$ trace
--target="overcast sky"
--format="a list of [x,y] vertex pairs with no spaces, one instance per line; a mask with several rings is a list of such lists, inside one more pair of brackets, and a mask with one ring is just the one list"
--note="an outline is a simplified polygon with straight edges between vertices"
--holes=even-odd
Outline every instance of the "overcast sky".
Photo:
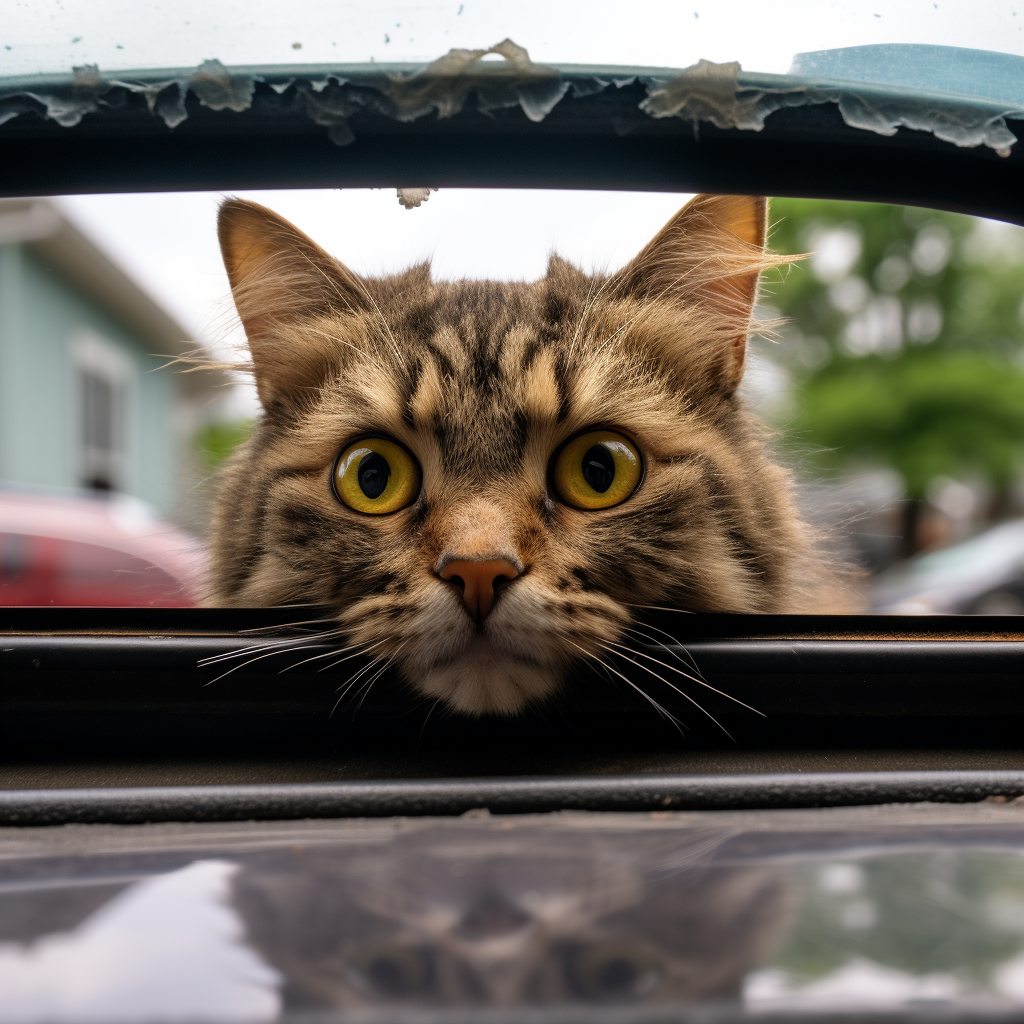
[[[396,271],[425,258],[431,258],[436,278],[480,277],[531,280],[543,274],[548,253],[554,250],[586,268],[610,269],[624,264],[687,200],[689,195],[654,193],[449,189],[436,192],[422,206],[409,211],[399,205],[394,188],[367,190],[296,190],[233,193],[264,204],[281,213],[356,272],[371,275]],[[208,193],[65,196],[58,200],[67,213],[148,291],[178,317],[186,329],[208,339],[220,330],[229,290],[216,239],[216,212],[222,194]]]

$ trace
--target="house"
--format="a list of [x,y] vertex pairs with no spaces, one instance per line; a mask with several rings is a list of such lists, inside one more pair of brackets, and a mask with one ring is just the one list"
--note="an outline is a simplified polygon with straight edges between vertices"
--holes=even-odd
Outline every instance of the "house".
[[190,493],[199,477],[193,439],[202,424],[216,418],[228,391],[226,374],[205,369],[187,374],[165,364],[196,347],[183,328],[118,267],[51,202],[44,199],[0,200],[0,483],[7,488],[113,491],[139,498],[161,515],[195,527],[196,511]]

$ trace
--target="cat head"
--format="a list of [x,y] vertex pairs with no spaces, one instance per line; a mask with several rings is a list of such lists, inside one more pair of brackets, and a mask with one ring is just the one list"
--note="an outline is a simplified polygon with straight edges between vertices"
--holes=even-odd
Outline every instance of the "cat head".
[[765,253],[767,201],[757,197],[697,196],[629,264],[612,276],[590,276],[555,255],[537,283],[432,281],[428,264],[379,280],[357,276],[276,214],[251,202],[227,200],[220,209],[219,236],[237,310],[247,335],[263,415],[253,436],[227,466],[213,528],[212,603],[249,607],[314,601],[332,608],[351,643],[396,665],[419,692],[465,713],[512,713],[553,693],[570,665],[608,658],[629,633],[643,606],[666,605],[693,611],[794,611],[806,536],[790,502],[788,477],[767,455],[760,432],[738,396],[760,269],[785,261]]
[[703,861],[679,866],[687,838],[674,834],[674,868],[659,871],[660,841],[649,833],[631,832],[628,849],[577,824],[573,836],[544,834],[543,830],[474,835],[469,843],[460,835],[431,836],[430,827],[386,845],[271,851],[247,858],[233,880],[231,904],[241,913],[248,940],[282,976],[286,1010],[299,1011],[410,1007],[454,1008],[576,1004],[684,1003],[738,998],[744,975],[760,966],[791,924],[792,885],[782,870],[759,865],[714,865]]

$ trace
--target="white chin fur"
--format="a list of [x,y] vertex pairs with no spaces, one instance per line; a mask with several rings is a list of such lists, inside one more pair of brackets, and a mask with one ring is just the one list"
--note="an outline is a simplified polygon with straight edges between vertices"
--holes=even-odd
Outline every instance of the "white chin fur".
[[488,714],[513,715],[522,711],[528,704],[540,701],[549,696],[558,686],[562,672],[556,667],[515,660],[489,652],[470,651],[454,662],[430,669],[424,674],[415,678],[415,686],[425,695],[443,700],[455,711],[474,716]]

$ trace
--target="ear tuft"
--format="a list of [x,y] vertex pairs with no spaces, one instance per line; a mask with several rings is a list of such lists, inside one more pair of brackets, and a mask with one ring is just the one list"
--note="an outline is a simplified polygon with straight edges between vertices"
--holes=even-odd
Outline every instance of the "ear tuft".
[[612,279],[609,290],[612,295],[650,301],[697,304],[705,309],[713,326],[708,343],[722,346],[724,362],[723,385],[729,393],[737,387],[743,374],[747,338],[756,301],[760,270],[790,262],[790,258],[772,256],[766,249],[768,201],[763,197],[699,195],[689,202],[627,266]]
[[582,270],[572,263],[555,253],[550,253],[545,277],[549,282],[559,285],[577,286],[584,285],[588,282],[588,277]]

